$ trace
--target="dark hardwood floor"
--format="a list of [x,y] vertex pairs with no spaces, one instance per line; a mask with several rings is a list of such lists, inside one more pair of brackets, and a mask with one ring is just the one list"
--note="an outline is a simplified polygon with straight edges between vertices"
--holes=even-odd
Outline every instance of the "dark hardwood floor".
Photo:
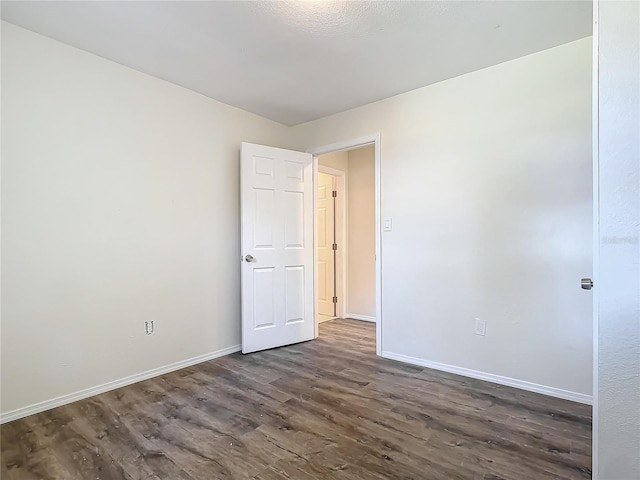
[[352,320],[339,320],[323,323],[319,340],[249,355],[235,354],[139,383],[3,425],[1,429],[1,458],[0,475],[3,480],[42,479],[253,479],[257,480],[366,479],[590,479],[591,449],[591,407],[375,357],[375,325]]

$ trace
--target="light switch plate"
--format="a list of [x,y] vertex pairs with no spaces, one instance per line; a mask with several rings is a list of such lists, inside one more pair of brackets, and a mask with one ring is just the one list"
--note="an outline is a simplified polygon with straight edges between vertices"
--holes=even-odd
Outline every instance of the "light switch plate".
[[392,218],[390,217],[385,217],[383,220],[383,230],[386,231],[391,231],[392,229]]

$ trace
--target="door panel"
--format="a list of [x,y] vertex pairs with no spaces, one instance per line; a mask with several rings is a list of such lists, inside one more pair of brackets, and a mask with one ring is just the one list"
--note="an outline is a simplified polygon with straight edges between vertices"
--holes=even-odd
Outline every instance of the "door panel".
[[331,175],[318,171],[318,178],[316,203],[317,217],[317,269],[318,287],[317,298],[319,315],[335,316],[335,306],[333,302],[335,277],[334,272],[334,263],[332,246],[334,242],[334,213],[332,192],[335,187],[335,178]]
[[241,270],[242,298],[242,351],[246,353],[309,340],[314,337],[313,298],[313,162],[310,154],[252,144],[243,143],[241,153],[241,238],[242,266]]
[[275,318],[274,301],[275,297],[274,286],[275,281],[274,276],[275,268],[253,268],[253,303],[255,315],[254,316],[254,327],[257,329],[275,326]]
[[303,265],[298,266],[290,266],[285,268],[285,287],[286,297],[285,320],[286,324],[295,323],[299,323],[304,321],[305,303],[305,298],[304,294],[305,286],[305,269]]
[[[255,188],[253,192],[254,209],[256,213],[252,227],[253,227],[253,245],[255,249],[274,249],[275,210],[275,193],[274,189],[261,189]],[[255,221],[257,218],[261,219],[259,222]]]
[[304,248],[304,223],[305,219],[304,212],[304,192],[298,192],[284,191],[284,214],[285,236],[285,248],[290,249]]

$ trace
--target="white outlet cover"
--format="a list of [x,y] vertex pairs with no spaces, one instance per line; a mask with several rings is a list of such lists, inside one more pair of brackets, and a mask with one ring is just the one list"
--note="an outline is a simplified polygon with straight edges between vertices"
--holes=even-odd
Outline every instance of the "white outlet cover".
[[477,335],[481,336],[485,336],[486,334],[486,321],[478,318],[476,318],[475,321],[475,328],[474,333]]

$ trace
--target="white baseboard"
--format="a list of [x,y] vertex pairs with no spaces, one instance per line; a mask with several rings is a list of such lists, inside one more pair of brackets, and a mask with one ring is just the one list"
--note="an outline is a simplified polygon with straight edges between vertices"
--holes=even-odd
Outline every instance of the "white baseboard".
[[370,316],[351,313],[346,313],[344,318],[349,318],[357,320],[365,321],[375,323],[376,321],[376,317]]
[[533,383],[511,378],[460,367],[425,360],[387,351],[383,351],[381,355],[382,357],[407,363],[473,378],[541,394],[585,404],[592,405],[592,396],[548,386]]
[[161,375],[207,361],[240,351],[241,344],[230,347],[153,369],[100,385],[81,390],[76,392],[30,405],[0,414],[0,424],[5,423],[25,417],[80,400],[99,394]]

